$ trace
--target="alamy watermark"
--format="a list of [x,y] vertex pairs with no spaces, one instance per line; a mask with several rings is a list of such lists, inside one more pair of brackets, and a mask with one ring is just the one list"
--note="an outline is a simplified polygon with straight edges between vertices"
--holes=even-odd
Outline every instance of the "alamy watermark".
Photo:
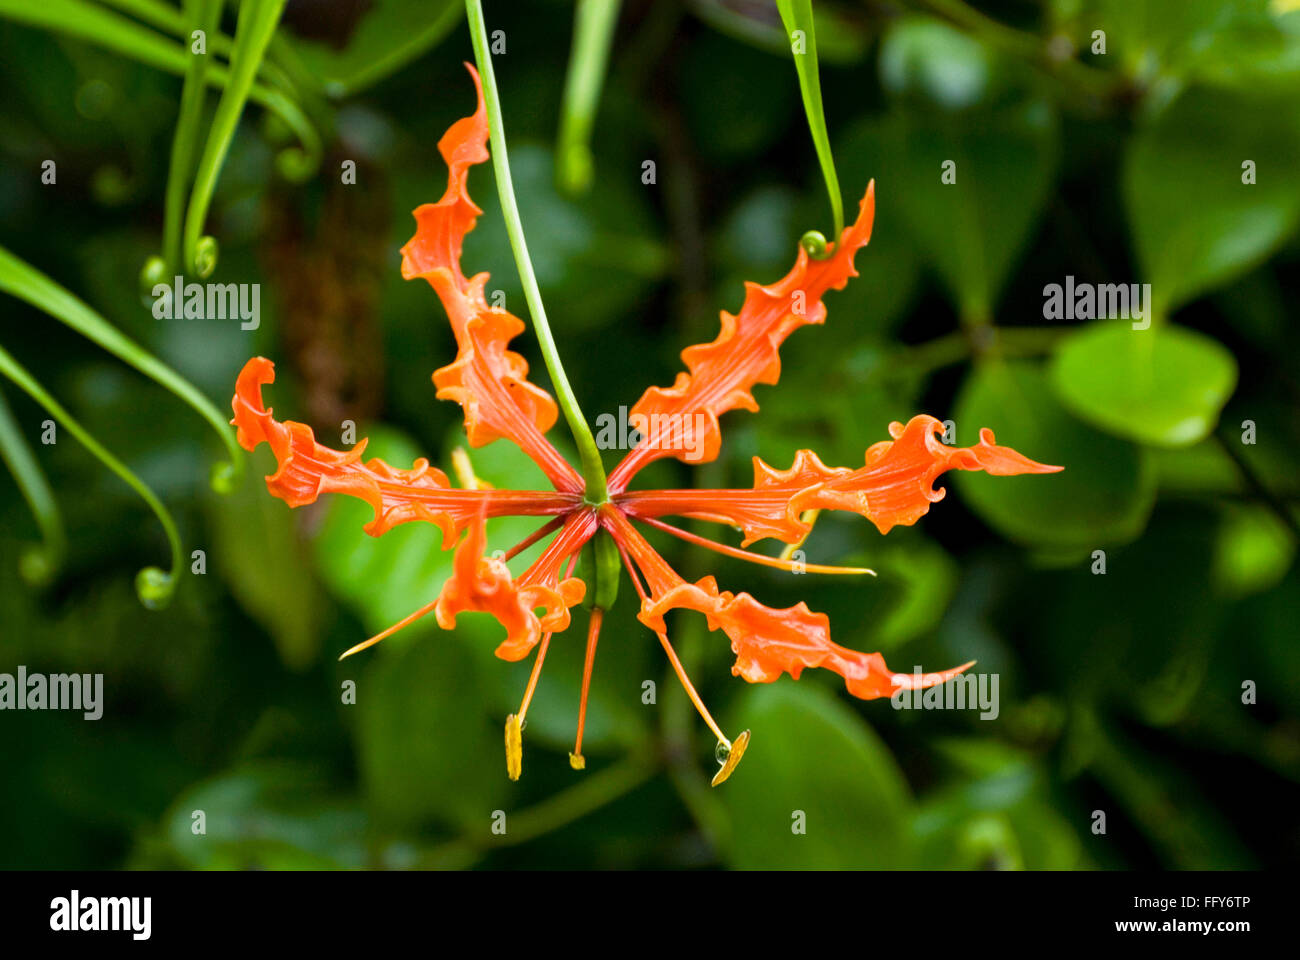
[[25,666],[19,665],[16,674],[0,673],[0,710],[62,710],[81,711],[86,720],[99,720],[103,711],[103,674],[54,674],[28,673]]
[[[980,719],[995,720],[1000,713],[999,674],[961,674],[943,683],[939,683],[939,675],[922,673],[921,667],[916,666],[912,675],[895,675],[892,681],[897,688],[891,697],[891,703],[896,710],[980,710]],[[910,680],[911,684],[907,687],[901,686]],[[926,683],[931,685],[921,690]]]
[[639,413],[630,413],[626,406],[619,406],[617,414],[603,413],[596,417],[596,445],[601,450],[629,450],[642,445],[657,449],[683,451],[688,462],[697,462],[703,458],[705,440],[709,426],[708,417],[702,413],[682,414],[672,413],[647,415]]
[[155,319],[239,319],[242,330],[256,330],[260,324],[260,284],[256,283],[190,283],[186,284],[182,276],[175,276],[173,284],[159,283],[154,285],[151,292],[154,299],[152,310]]
[[1073,275],[1067,275],[1065,284],[1048,284],[1043,288],[1044,302],[1043,315],[1045,319],[1056,320],[1124,319],[1133,321],[1133,330],[1145,330],[1150,326],[1151,284],[1108,284],[1076,283]]
[[151,935],[151,897],[84,897],[74,888],[68,897],[57,897],[51,900],[50,930],[58,932],[130,932],[134,940],[149,940]]

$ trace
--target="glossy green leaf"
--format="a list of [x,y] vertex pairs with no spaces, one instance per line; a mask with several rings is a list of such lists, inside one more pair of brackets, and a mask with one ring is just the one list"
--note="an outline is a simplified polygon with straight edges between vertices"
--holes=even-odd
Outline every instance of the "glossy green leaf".
[[1050,369],[1054,386],[1061,401],[1080,418],[1120,437],[1156,445],[1182,447],[1199,442],[1213,430],[1237,382],[1237,364],[1231,353],[1217,341],[1189,329],[1165,324],[1137,331],[1127,322],[1098,322],[1073,333],[1061,342]]
[[1294,97],[1277,101],[1193,88],[1159,113],[1130,143],[1123,162],[1123,193],[1143,281],[1150,282],[1156,320],[1182,304],[1232,280],[1266,259],[1295,229],[1300,213],[1300,189],[1293,172],[1300,167],[1300,131]]
[[[751,729],[753,738],[741,763],[719,792],[731,820],[731,840],[725,857],[732,866],[747,869],[885,869],[909,866],[913,856],[907,827],[913,801],[893,756],[866,723],[848,707],[807,680],[797,683],[785,680],[746,689],[733,710],[726,729]],[[876,702],[872,708],[889,710],[888,702]]]
[[1055,179],[1059,135],[1055,115],[1045,102],[1029,102],[1022,105],[957,113],[896,111],[858,132],[865,169],[854,178],[855,183],[868,175],[876,179],[877,227],[883,229],[906,229],[923,259],[935,269],[962,316],[972,320],[990,320],[1000,294],[1043,213]]
[[437,824],[446,828],[488,831],[491,812],[507,793],[502,722],[491,717],[483,692],[486,683],[483,659],[462,630],[446,634],[431,623],[420,623],[404,630],[406,644],[355,657],[342,668],[356,680],[356,733],[361,781],[371,809],[382,824],[409,828],[418,825]]
[[263,477],[275,471],[275,460],[264,447],[252,455],[254,468],[246,471],[238,488],[228,497],[210,499],[209,508],[212,538],[207,572],[224,578],[237,601],[249,615],[262,624],[274,640],[282,661],[292,669],[301,669],[311,664],[320,652],[323,598],[311,572],[310,556],[299,533],[297,519],[288,506],[268,493]]
[[292,38],[292,46],[329,95],[341,97],[361,92],[405,66],[439,43],[459,23],[464,7],[458,0],[376,0],[357,8],[363,11],[341,46],[319,39]]
[[1231,597],[1242,597],[1272,589],[1284,578],[1294,559],[1297,546],[1295,538],[1277,514],[1267,507],[1252,505],[1234,506],[1225,511],[1214,559],[1214,579],[1219,588]]
[[[262,763],[239,768],[198,783],[181,796],[164,823],[163,841],[169,856],[187,869],[242,869],[305,870],[359,868],[366,864],[365,831],[366,815],[355,802],[330,796],[311,769],[300,765]],[[201,812],[202,822],[194,817]]]

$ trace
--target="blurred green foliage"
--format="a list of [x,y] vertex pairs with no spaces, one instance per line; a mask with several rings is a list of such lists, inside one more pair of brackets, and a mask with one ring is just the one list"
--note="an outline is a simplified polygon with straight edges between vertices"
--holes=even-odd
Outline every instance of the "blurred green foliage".
[[[1296,317],[1300,253],[1300,8],[1283,0],[1051,0],[1035,4],[941,0],[814,2],[831,147],[849,206],[876,179],[876,233],[846,291],[828,296],[828,322],[787,342],[780,387],[758,389],[762,413],[728,415],[722,459],[693,471],[662,461],[646,471],[643,486],[748,485],[754,454],[782,467],[804,446],[844,466],[916,411],[951,420],[963,446],[984,427],[1033,458],[1067,467],[1051,478],[960,474],[922,522],[882,538],[864,520],[824,515],[806,546],[809,562],[868,563],[881,575],[865,582],[789,576],[651,537],[683,574],[829,613],[838,643],[885,653],[897,671],[967,662],[1001,678],[998,718],[852,701],[833,675],[752,687],[731,676],[727,642],[686,615],[669,623],[688,670],[728,732],[754,731],[747,756],[725,787],[709,790],[713,746],[625,593],[608,617],[595,670],[582,775],[567,766],[581,677],[583,620],[554,640],[525,732],[524,779],[505,779],[501,723],[517,706],[531,664],[497,661],[498,626],[473,615],[445,634],[428,619],[343,664],[335,655],[432,599],[449,569],[436,530],[410,525],[368,539],[365,505],[336,498],[294,513],[264,493],[265,449],[228,497],[210,491],[206,472],[222,452],[185,407],[27,305],[9,301],[2,342],[175,511],[187,550],[205,550],[206,573],[186,575],[169,610],[142,610],[130,579],[165,548],[144,507],[73,444],[39,445],[40,410],[5,385],[4,395],[64,511],[69,544],[62,573],[40,590],[19,580],[20,556],[39,531],[9,475],[0,480],[0,670],[104,672],[105,714],[0,713],[4,867],[641,867],[1228,868],[1293,865],[1300,857],[1300,691]],[[437,138],[473,105],[459,5],[379,0],[371,4],[290,2],[272,47],[327,141],[318,175],[290,184],[275,167],[288,131],[247,111],[223,168],[207,227],[222,247],[214,282],[261,282],[263,318],[256,332],[222,320],[155,321],[136,288],[140,265],[158,249],[179,79],[79,38],[13,22],[0,29],[0,244],[68,288],[225,408],[242,361],[259,352],[278,362],[268,402],[339,447],[345,418],[392,464],[424,455],[445,466],[460,436],[458,408],[434,400],[429,374],[453,355],[451,335],[430,291],[399,279],[397,250],[414,229],[408,212],[444,189]],[[506,32],[497,66],[522,218],[568,373],[592,417],[673,380],[682,347],[714,337],[719,309],[739,306],[743,279],[770,283],[787,270],[803,230],[825,226],[825,197],[775,3],[624,2],[591,141],[594,177],[580,197],[556,188],[553,155],[573,23],[571,3],[487,4],[488,27]],[[1150,329],[1112,320],[1047,318],[1046,286],[1150,283]],[[470,184],[485,212],[464,261],[525,312],[487,167]],[[542,475],[516,451],[500,443],[472,453],[478,474],[498,486],[542,487]],[[490,548],[507,548],[534,527],[511,519],[490,529]],[[58,161],[57,185],[40,183],[43,160]],[[339,184],[342,161],[356,162],[356,184]],[[516,344],[544,375],[530,335]]]

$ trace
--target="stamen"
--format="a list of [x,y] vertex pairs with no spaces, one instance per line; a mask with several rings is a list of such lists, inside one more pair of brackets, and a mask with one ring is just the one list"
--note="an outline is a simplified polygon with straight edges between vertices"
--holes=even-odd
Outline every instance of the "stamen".
[[557,516],[504,553],[504,559],[509,560],[561,526],[565,522],[566,516]]
[[522,770],[522,731],[521,722],[514,714],[508,716],[505,727],[505,744],[508,778],[512,781],[519,780]]
[[492,485],[480,480],[475,474],[471,460],[467,452],[463,447],[457,446],[452,450],[451,455],[453,470],[461,487],[468,490],[492,489]]
[[[518,780],[522,771],[522,732],[526,722],[527,713],[537,685],[552,635],[550,631],[543,633],[539,643],[538,650],[518,713],[508,716],[505,729],[505,740],[508,777],[512,780]],[[569,579],[581,553],[581,548],[569,557],[563,578]]]
[[579,718],[574,751],[569,755],[572,769],[581,770],[585,768],[585,759],[582,754],[582,746],[588,697],[599,633],[603,617],[603,609],[594,606],[591,611],[580,703]]
[[780,556],[781,560],[789,560],[792,554],[801,548],[810,534],[815,523],[820,513],[820,509],[811,509],[803,512],[800,516],[800,522],[806,525],[804,533],[794,542],[786,545],[781,552]]
[[[722,544],[671,525],[656,518],[638,515],[637,520],[691,543],[726,555],[758,564],[788,571],[799,569],[808,573],[837,574],[863,574],[875,576],[875,571],[869,568],[863,568],[801,563],[797,564],[787,558],[785,552],[779,559]],[[797,544],[790,548],[790,552],[797,548]]]
[[380,633],[354,646],[346,651],[339,657],[340,661],[372,646],[383,640],[434,610],[438,601],[435,599]]
[[[715,754],[722,766],[711,782],[711,786],[717,786],[728,778],[737,766],[749,742],[750,731],[746,730],[733,742],[726,737],[716,723],[690,680],[665,633],[655,631],[678,678],[691,701],[718,741]],[[625,566],[643,604],[648,601],[648,596],[633,565],[629,556],[620,543],[615,540]]]

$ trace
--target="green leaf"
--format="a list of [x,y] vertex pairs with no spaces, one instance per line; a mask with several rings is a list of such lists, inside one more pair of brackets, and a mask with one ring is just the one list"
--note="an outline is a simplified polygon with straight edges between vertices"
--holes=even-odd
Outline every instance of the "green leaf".
[[[743,760],[718,793],[731,818],[731,837],[725,857],[732,866],[747,869],[889,869],[909,866],[913,858],[908,828],[913,802],[893,756],[870,728],[852,710],[808,681],[797,683],[785,678],[773,684],[750,687],[738,700],[725,729],[751,729],[753,738]],[[806,832],[795,832],[801,821]]]
[[209,498],[212,542],[209,572],[221,575],[242,608],[267,629],[274,640],[282,661],[292,669],[301,669],[311,664],[319,653],[322,597],[310,570],[309,557],[300,540],[294,513],[288,506],[268,493],[263,476],[274,472],[274,459],[267,450],[260,450],[253,456],[260,469],[246,471],[238,489],[226,498]]
[[908,230],[919,252],[938,273],[962,316],[974,320],[989,319],[1013,266],[1044,211],[1055,178],[1059,135],[1056,118],[1046,103],[1035,101],[1012,107],[951,113],[898,110],[858,132],[862,169],[853,179],[876,178],[878,224],[899,223]]
[[[723,0],[697,0],[688,5],[689,11],[719,32],[740,42],[781,55],[789,55],[789,39],[779,20],[767,14],[771,8],[763,9],[764,5],[756,4],[748,7]],[[813,11],[817,31],[820,35],[820,57],[828,63],[850,64],[860,61],[869,50],[871,36],[862,17],[856,15],[852,8],[844,9],[844,5],[819,0]]]
[[458,0],[375,0],[361,8],[366,11],[341,49],[323,41],[293,38],[292,45],[313,75],[318,78],[329,96],[343,97],[362,91],[402,68],[439,43],[459,22],[464,8]]
[[[354,803],[327,795],[310,769],[283,764],[255,764],[204,780],[181,795],[164,822],[163,842],[168,854],[188,869],[324,869],[359,868],[366,864],[365,836],[366,814]],[[204,833],[196,832],[195,811],[202,812]]]
[[[1180,305],[1229,282],[1268,258],[1294,230],[1300,213],[1300,187],[1293,174],[1300,166],[1300,136],[1294,97],[1279,102],[1193,88],[1168,107],[1132,139],[1124,161],[1123,191],[1143,279],[1151,284],[1154,316],[1157,320]],[[1254,164],[1254,183],[1243,183],[1246,162]]]
[[990,51],[973,38],[939,21],[923,16],[904,16],[891,25],[882,41],[880,57],[881,84],[890,95],[926,102],[952,111],[969,107],[985,99],[988,95],[995,62]]
[[447,633],[423,623],[407,628],[407,645],[388,647],[366,662],[357,680],[357,733],[361,779],[371,808],[381,824],[407,828],[434,823],[453,829],[487,831],[490,812],[505,797],[507,784],[501,719],[492,719],[482,658],[461,629]]
[[1211,433],[1237,382],[1237,364],[1231,353],[1217,341],[1191,330],[1166,324],[1136,331],[1128,322],[1096,322],[1072,333],[1060,343],[1052,364],[1053,384],[1061,401],[1076,415],[1095,426],[1127,439],[1163,446],[1182,447],[1194,444]]
[[[598,178],[581,198],[565,198],[556,188],[552,156],[545,150],[525,142],[511,148],[511,174],[526,234],[539,238],[528,250],[550,314],[557,318],[556,333],[561,342],[574,332],[607,324],[633,310],[669,267],[668,251],[654,236],[645,190],[631,188],[632,179]],[[465,243],[465,267],[491,272],[487,291],[504,290],[506,308],[526,318],[524,298],[496,191],[484,180],[471,180],[471,189],[485,212]]]
[[1232,598],[1239,598],[1271,589],[1284,578],[1295,557],[1296,542],[1290,531],[1278,516],[1267,507],[1251,505],[1232,505],[1224,515],[1214,557],[1214,580],[1219,589]]
[[1098,546],[1135,537],[1144,526],[1155,499],[1155,477],[1146,450],[1076,421],[1056,400],[1046,375],[1036,363],[991,361],[977,366],[962,386],[955,405],[958,444],[976,443],[980,428],[993,428],[999,444],[1010,446],[1032,459],[1065,467],[1060,474],[993,477],[983,473],[958,472],[952,481],[965,501],[983,519],[1006,537],[1028,544],[1056,548]]
[[[811,0],[777,0],[777,6],[790,41],[805,113],[828,195],[834,227],[831,237],[832,242],[838,242],[844,227],[843,204],[839,181],[836,174],[823,105],[818,61],[816,32]],[[825,238],[821,238],[823,250]]]

